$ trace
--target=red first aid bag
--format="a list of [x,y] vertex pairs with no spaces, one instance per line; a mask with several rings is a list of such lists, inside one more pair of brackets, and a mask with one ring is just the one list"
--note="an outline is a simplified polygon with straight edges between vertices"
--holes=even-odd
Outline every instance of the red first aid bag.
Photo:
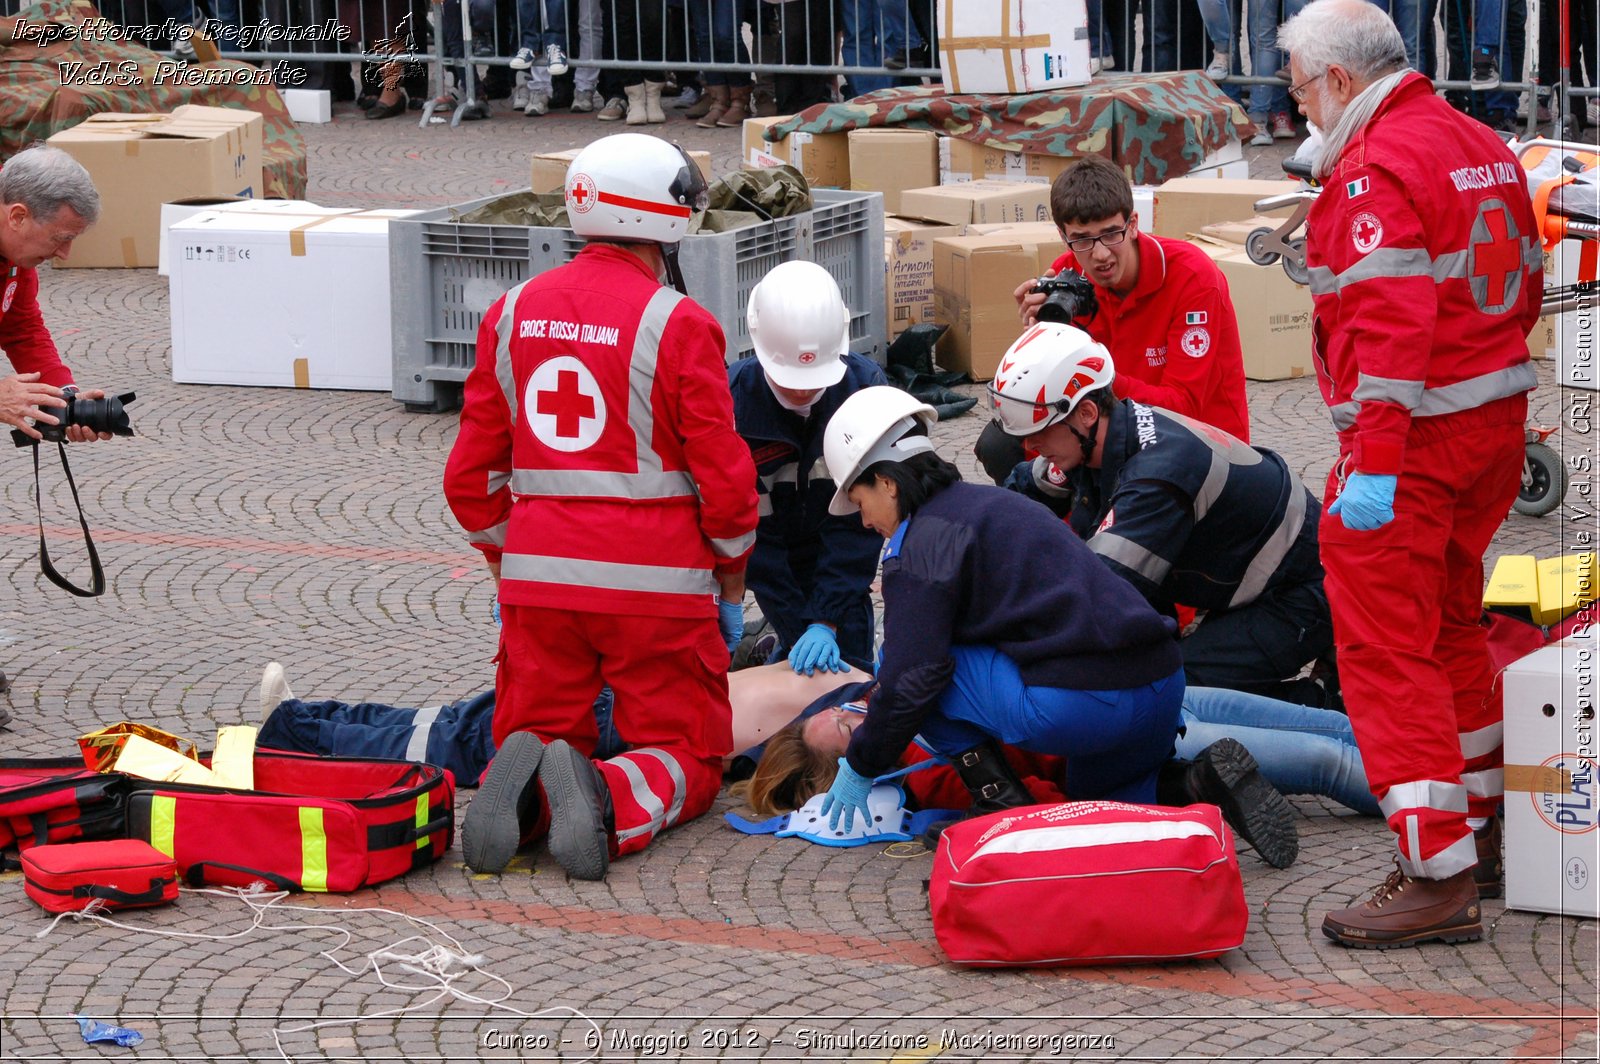
[[81,757],[41,759],[0,759],[0,850],[14,844],[21,850],[49,843],[63,843],[80,839],[102,839],[122,836],[126,781],[124,777],[93,772],[85,768]]
[[80,911],[97,902],[110,909],[158,906],[175,900],[179,891],[175,862],[147,844],[132,839],[37,845],[23,852],[20,857],[26,894],[51,913]]
[[1041,966],[1096,965],[1213,957],[1241,945],[1249,914],[1232,837],[1218,807],[1161,808],[1113,802],[1075,802],[996,813],[961,822],[945,830],[938,845],[929,889],[934,931],[941,947],[953,963],[971,966]]

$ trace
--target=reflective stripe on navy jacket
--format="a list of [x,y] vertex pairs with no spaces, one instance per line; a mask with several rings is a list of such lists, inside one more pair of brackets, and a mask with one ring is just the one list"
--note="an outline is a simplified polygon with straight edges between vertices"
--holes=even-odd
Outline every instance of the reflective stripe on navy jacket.
[[844,355],[846,375],[817,398],[807,418],[781,407],[772,393],[758,359],[750,355],[728,368],[738,432],[749,446],[755,464],[759,515],[756,542],[747,573],[748,583],[759,599],[764,593],[763,583],[794,569],[816,572],[813,586],[799,589],[808,605],[804,622],[825,621],[836,625],[868,590],[875,575],[883,538],[863,526],[859,515],[830,516],[827,509],[836,488],[823,459],[823,437],[828,422],[844,400],[859,389],[887,383],[882,370],[867,358],[851,353]]
[[1171,412],[1124,400],[1110,410],[1100,469],[1079,468],[1068,474],[1078,491],[1070,522],[1093,550],[1160,609],[1179,603],[1199,609],[1222,610],[1247,605],[1272,586],[1322,580],[1316,536],[1320,505],[1278,454],[1244,443],[1214,427]]

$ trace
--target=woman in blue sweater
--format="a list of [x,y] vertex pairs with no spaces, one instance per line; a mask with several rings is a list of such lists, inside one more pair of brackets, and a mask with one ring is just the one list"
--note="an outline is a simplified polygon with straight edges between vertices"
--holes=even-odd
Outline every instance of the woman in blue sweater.
[[1047,509],[999,488],[962,483],[958,469],[935,454],[927,433],[936,419],[933,409],[892,388],[868,388],[848,398],[829,422],[823,452],[837,489],[831,512],[860,512],[862,522],[886,539],[882,565],[884,640],[876,690],[862,725],[852,735],[825,803],[831,822],[864,813],[872,779],[892,769],[917,734],[956,767],[979,813],[1033,803],[998,749],[1002,743],[1066,758],[1067,798],[1154,802],[1158,768],[1172,755],[1185,687],[1173,623],[1160,615],[1126,582],[1116,577]]

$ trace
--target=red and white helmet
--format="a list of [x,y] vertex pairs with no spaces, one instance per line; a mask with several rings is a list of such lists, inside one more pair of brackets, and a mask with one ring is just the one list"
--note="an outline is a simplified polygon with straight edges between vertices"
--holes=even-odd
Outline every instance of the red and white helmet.
[[600,138],[583,149],[569,165],[565,185],[565,198],[570,227],[579,236],[595,240],[672,245],[678,243],[686,233],[692,213],[706,207],[707,186],[702,172],[683,150],[671,143],[645,134],[625,133]]
[[751,292],[747,309],[747,322],[755,352],[767,376],[779,387],[800,390],[827,388],[842,379],[846,369],[841,357],[848,352],[850,317],[837,284],[828,271],[816,263],[796,260],[779,264],[766,274]]
[[1006,352],[988,389],[993,416],[1007,434],[1020,437],[1030,435],[1066,418],[1085,395],[1111,385],[1114,378],[1113,361],[1107,349],[1082,330],[1066,324],[1040,321],[1021,335]]

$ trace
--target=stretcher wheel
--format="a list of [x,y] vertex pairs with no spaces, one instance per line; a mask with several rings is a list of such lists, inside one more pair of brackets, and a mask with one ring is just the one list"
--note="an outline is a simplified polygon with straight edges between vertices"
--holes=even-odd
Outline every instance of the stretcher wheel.
[[1514,511],[1529,516],[1545,516],[1560,507],[1568,486],[1569,474],[1559,455],[1550,447],[1541,443],[1527,443],[1519,493],[1513,504]]
[[1266,241],[1271,237],[1273,230],[1269,227],[1262,227],[1254,230],[1248,234],[1245,246],[1248,256],[1253,263],[1263,266],[1269,266],[1278,262],[1281,257],[1280,253],[1266,249]]
[[1282,268],[1291,281],[1298,285],[1309,286],[1309,271],[1305,264],[1305,238],[1301,237],[1286,242],[1294,254],[1282,256]]

